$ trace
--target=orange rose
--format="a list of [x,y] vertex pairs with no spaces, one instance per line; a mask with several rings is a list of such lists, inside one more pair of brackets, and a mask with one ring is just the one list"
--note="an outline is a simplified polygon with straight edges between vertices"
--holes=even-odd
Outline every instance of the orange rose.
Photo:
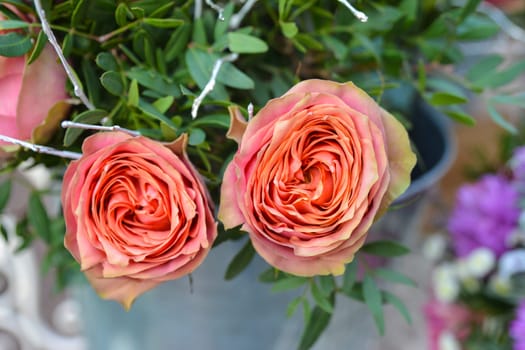
[[227,168],[223,179],[219,217],[227,229],[240,225],[249,234],[255,249],[268,263],[285,272],[303,276],[343,273],[345,264],[350,262],[365,240],[367,232],[374,220],[398,196],[409,186],[411,168],[415,165],[416,158],[411,150],[407,132],[395,118],[376,104],[367,94],[351,83],[341,84],[320,80],[308,80],[298,84],[280,98],[272,100],[245,126],[239,119],[238,112],[232,108],[232,126],[229,134],[239,142],[239,149]]
[[65,246],[79,263],[88,280],[102,298],[117,300],[128,309],[137,296],[163,282],[189,274],[199,266],[208,253],[217,234],[212,207],[204,184],[184,153],[185,137],[168,146],[143,137],[134,137],[118,132],[97,133],[84,141],[82,158],[70,164],[64,176],[62,198],[66,227]]

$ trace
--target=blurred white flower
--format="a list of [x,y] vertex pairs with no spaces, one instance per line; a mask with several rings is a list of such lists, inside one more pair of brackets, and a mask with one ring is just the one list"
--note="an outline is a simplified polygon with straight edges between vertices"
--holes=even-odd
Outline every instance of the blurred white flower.
[[498,275],[499,275],[505,278],[509,278],[516,273],[525,272],[525,249],[514,249],[503,254],[500,258],[499,264]]
[[447,331],[445,331],[440,334],[438,342],[438,349],[441,350],[462,350],[458,341],[451,332]]
[[422,248],[422,253],[425,258],[432,262],[436,262],[443,257],[445,250],[447,246],[447,242],[445,236],[439,233],[434,233],[427,238],[424,242]]
[[510,279],[499,275],[495,275],[490,278],[489,282],[489,286],[491,290],[500,295],[505,296],[509,294],[511,290],[511,283]]
[[478,278],[486,276],[495,266],[496,260],[496,256],[489,248],[481,247],[474,250],[466,259],[466,266],[470,276]]
[[437,266],[433,273],[433,287],[436,298],[440,301],[445,303],[449,303],[455,300],[459,294],[460,288],[455,269],[453,265],[448,263]]

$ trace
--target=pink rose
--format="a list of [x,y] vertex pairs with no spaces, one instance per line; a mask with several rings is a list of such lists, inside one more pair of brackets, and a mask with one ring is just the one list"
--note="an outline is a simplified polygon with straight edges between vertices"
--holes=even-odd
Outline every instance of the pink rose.
[[82,158],[70,164],[64,176],[62,201],[66,225],[65,246],[79,263],[88,280],[102,298],[118,300],[127,310],[137,296],[165,281],[175,279],[190,273],[199,266],[208,253],[217,234],[212,205],[203,182],[185,154],[185,137],[171,144],[164,144],[142,137],[134,137],[118,132],[97,133],[84,141]]
[[[0,134],[24,140],[32,139],[39,126],[38,142],[45,142],[59,122],[67,113],[68,107],[66,103],[59,103],[68,97],[65,89],[66,75],[63,68],[57,60],[57,56],[50,46],[46,46],[39,57],[30,65],[26,65],[26,57],[6,57],[0,56],[0,111]],[[44,125],[49,114],[54,126]],[[53,108],[52,115],[48,112]]]
[[246,125],[241,121],[237,111],[232,109],[232,126],[229,134],[239,142],[239,149],[225,171],[221,192],[219,218],[228,229],[242,224],[242,229],[248,232],[255,249],[268,263],[283,271],[302,276],[342,274],[346,263],[352,262],[356,252],[364,243],[368,230],[376,217],[398,196],[407,188],[416,158],[411,150],[407,132],[395,118],[376,104],[367,94],[351,83],[340,84],[322,80],[307,80],[296,85],[282,97],[272,100]]

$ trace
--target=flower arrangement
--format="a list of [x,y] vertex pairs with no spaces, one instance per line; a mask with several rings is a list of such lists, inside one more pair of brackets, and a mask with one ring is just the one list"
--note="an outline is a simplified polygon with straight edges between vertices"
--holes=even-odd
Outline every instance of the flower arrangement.
[[[524,164],[525,147],[521,146],[515,149],[507,165],[496,174],[487,173],[472,183],[464,185],[458,190],[454,207],[447,224],[451,246],[450,253],[441,258],[439,253],[433,255],[440,260],[433,272],[433,292],[435,299],[428,303],[425,308],[428,324],[430,349],[467,349],[490,348],[523,350],[523,324],[525,297],[522,282],[525,269],[525,256],[523,228]],[[445,248],[443,237],[431,237],[427,244],[428,251],[441,251]]]
[[[416,160],[407,132],[410,127],[410,99],[415,93],[456,121],[474,122],[464,108],[469,94],[507,85],[525,70],[523,63],[503,68],[501,57],[491,56],[480,59],[460,78],[446,66],[462,63],[461,42],[487,39],[498,33],[499,27],[487,14],[476,10],[481,1],[469,0],[459,7],[446,1],[358,1],[355,7],[347,0],[230,1],[222,5],[210,0],[124,0],[9,1],[0,2],[0,140],[2,166],[8,175],[0,187],[0,210],[7,206],[15,168],[45,165],[60,183],[61,212],[51,213],[43,206],[43,196],[58,194],[51,189],[31,191],[27,213],[18,218],[16,233],[25,249],[38,237],[49,246],[43,265],[56,271],[59,284],[66,285],[81,271],[100,297],[117,301],[129,309],[137,297],[167,280],[191,276],[214,247],[226,241],[245,239],[245,244],[229,265],[224,277],[229,280],[241,273],[257,252],[271,267],[259,278],[280,290],[301,288],[304,292],[290,303],[289,314],[302,304],[306,326],[300,347],[309,348],[328,324],[339,294],[367,303],[381,332],[384,328],[382,303],[390,303],[406,314],[402,301],[381,287],[381,280],[407,283],[407,278],[394,271],[366,266],[357,279],[358,254],[392,257],[408,253],[402,245],[382,240],[365,243],[370,227],[407,188]],[[521,105],[520,94],[496,95],[487,102],[494,120],[507,129],[513,129],[494,106],[501,104]]]

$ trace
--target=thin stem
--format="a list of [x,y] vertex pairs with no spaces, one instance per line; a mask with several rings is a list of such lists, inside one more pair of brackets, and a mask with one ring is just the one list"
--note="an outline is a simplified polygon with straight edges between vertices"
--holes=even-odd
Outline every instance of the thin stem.
[[118,131],[126,133],[132,136],[138,136],[142,135],[139,132],[123,128],[117,125],[111,126],[106,126],[86,124],[69,121],[63,121],[61,124],[62,128],[75,128],[87,130],[108,131]]
[[47,154],[57,156],[62,158],[77,159],[81,158],[82,154],[74,152],[66,151],[59,150],[45,146],[39,145],[24,141],[14,138],[2,135],[0,135],[0,141],[2,141],[17,145],[31,150],[37,153]]
[[115,36],[126,31],[135,26],[139,23],[139,20],[136,20],[136,21],[128,23],[128,24],[115,30],[111,32],[98,37],[96,39],[98,42],[103,43],[108,40]]
[[45,12],[42,7],[40,0],[34,0],[36,11],[42,25],[42,29],[47,36],[48,40],[55,50],[70,80],[73,85],[75,94],[89,110],[94,110],[95,108],[88,99],[83,90],[80,82],[77,77],[72,68],[67,61],[55,36],[52,30],[48,21],[47,21]]
[[368,17],[364,12],[360,11],[355,8],[346,0],[337,0],[341,3],[348,8],[357,19],[362,22],[366,22],[368,21]]
[[223,14],[224,10],[222,7],[216,4],[211,0],[205,0],[206,4],[213,9],[218,13],[218,19],[222,21],[225,19]]
[[234,61],[238,58],[238,54],[234,53],[217,60],[215,63],[209,80],[200,94],[194,101],[192,106],[191,115],[194,120],[197,116],[199,108],[204,99],[213,89],[216,83],[216,80],[220,70],[224,62],[230,62]]
[[236,29],[238,28],[245,17],[249,12],[258,0],[247,0],[241,9],[235,14],[231,17],[229,25],[230,29]]
[[254,107],[253,103],[250,102],[247,107],[249,121],[250,120],[253,118],[254,111]]
[[202,0],[195,0],[194,11],[194,18],[195,20],[199,19],[202,15],[203,5]]

